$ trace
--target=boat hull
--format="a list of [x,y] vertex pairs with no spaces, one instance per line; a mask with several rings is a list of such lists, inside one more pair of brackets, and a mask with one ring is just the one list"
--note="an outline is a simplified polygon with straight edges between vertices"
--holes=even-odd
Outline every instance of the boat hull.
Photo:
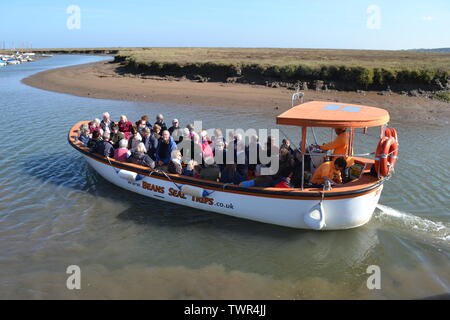
[[[180,192],[185,187],[192,187],[179,182],[171,180],[169,176],[165,179],[149,175],[138,175],[138,179],[134,180],[123,176],[124,170],[120,170],[109,164],[102,162],[83,154],[90,166],[104,178],[110,182],[120,187],[147,197],[203,210],[224,214],[235,217],[292,228],[322,230],[337,230],[353,228],[363,225],[370,220],[380,197],[383,186],[382,183],[368,191],[351,196],[334,199],[322,199],[318,197],[313,198],[283,197],[232,192],[224,190],[215,190],[201,189],[207,194],[200,197]],[[324,222],[319,229],[307,222],[305,216],[311,213],[311,210],[321,204]]]

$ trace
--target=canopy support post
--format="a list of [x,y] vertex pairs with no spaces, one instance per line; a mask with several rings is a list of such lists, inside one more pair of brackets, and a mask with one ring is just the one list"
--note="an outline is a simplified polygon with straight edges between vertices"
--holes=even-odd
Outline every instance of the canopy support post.
[[307,127],[302,127],[302,137],[301,144],[302,162],[302,170],[301,185],[301,189],[304,190],[304,166],[306,147],[307,129]]

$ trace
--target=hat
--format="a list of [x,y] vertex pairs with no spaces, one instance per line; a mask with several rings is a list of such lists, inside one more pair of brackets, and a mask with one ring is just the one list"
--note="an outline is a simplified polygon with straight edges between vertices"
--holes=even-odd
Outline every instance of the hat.
[[176,118],[172,120],[173,124],[175,122],[176,123],[180,122],[178,120],[178,118],[177,120]]

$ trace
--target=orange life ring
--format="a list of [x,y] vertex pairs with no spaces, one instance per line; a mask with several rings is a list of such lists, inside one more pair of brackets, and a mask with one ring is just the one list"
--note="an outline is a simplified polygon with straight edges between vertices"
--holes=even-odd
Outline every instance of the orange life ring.
[[385,141],[389,139],[390,138],[386,136],[382,138],[381,138],[377,146],[375,157],[375,161],[374,166],[376,172],[380,175],[380,159]]
[[398,137],[397,132],[395,128],[386,128],[385,132],[385,136],[389,137],[393,137],[396,141],[398,144]]

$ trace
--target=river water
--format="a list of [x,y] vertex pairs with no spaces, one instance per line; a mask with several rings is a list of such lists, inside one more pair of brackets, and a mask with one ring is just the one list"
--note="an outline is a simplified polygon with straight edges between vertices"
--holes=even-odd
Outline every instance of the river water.
[[[274,128],[275,116],[284,110],[263,111],[247,109],[193,106],[91,99],[44,91],[26,86],[19,81],[34,73],[52,68],[97,61],[106,58],[89,56],[56,56],[50,59],[0,69],[0,103],[2,122],[0,129],[3,149],[0,165],[0,298],[46,299],[50,298],[85,299],[132,298],[165,299],[305,299],[328,298],[359,299],[421,298],[450,292],[450,199],[450,154],[449,147],[450,128],[445,126],[404,124],[398,119],[391,123],[399,131],[400,153],[395,175],[386,184],[378,207],[373,218],[367,225],[347,231],[317,232],[285,228],[243,220],[175,205],[144,197],[121,189],[104,180],[90,168],[80,154],[69,146],[66,139],[68,130],[75,122],[101,116],[104,111],[109,111],[115,120],[124,113],[133,121],[145,113],[153,117],[161,111],[168,120],[176,117],[184,124],[201,118],[207,127],[236,128]],[[68,290],[66,285],[68,265],[78,265],[81,270],[81,290]],[[358,136],[356,152],[372,152],[376,145],[376,131],[370,131],[368,136]],[[381,289],[369,290],[367,286],[367,268],[372,265],[380,266]],[[298,129],[285,127],[284,131],[297,143]],[[318,131],[320,143],[329,138],[329,132]]]

